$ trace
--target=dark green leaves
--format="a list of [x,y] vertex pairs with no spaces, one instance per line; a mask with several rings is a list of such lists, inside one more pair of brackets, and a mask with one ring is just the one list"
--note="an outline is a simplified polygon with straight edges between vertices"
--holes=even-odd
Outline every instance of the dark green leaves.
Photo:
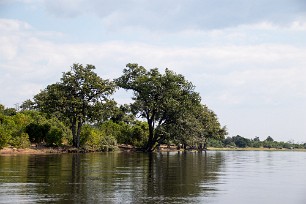
[[189,113],[193,113],[194,109],[200,105],[201,99],[198,93],[195,92],[192,83],[187,81],[182,75],[174,73],[172,70],[166,69],[164,74],[159,72],[158,68],[147,70],[143,67],[136,64],[128,64],[121,77],[115,80],[118,86],[128,90],[133,90],[134,94],[133,98],[134,102],[131,105],[133,112],[146,119],[149,126],[149,139],[147,149],[147,151],[152,151],[157,143],[159,143],[172,136],[173,139],[178,134],[185,134],[185,131],[176,131],[180,129],[185,130],[184,125],[191,127],[193,122],[194,117]]
[[108,98],[114,91],[115,87],[113,83],[108,80],[102,80],[93,70],[96,68],[92,65],[88,65],[84,66],[80,64],[73,64],[71,71],[64,73],[60,81],[60,82],[50,85],[44,90],[34,97],[38,109],[50,115],[56,116],[64,120],[69,121],[74,138],[74,146],[79,146],[79,135],[82,125],[86,122],[96,121],[102,117],[101,113],[105,104],[109,105],[111,100]]

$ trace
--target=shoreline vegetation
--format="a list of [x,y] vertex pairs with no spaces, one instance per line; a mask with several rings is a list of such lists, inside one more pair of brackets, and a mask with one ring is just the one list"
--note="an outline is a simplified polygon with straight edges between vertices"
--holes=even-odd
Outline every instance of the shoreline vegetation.
[[[57,154],[74,153],[88,153],[107,152],[111,152],[109,151],[95,150],[82,148],[80,149],[70,146],[57,147],[53,147],[39,146],[39,147],[32,145],[31,147],[27,148],[4,147],[3,149],[0,149],[0,156],[9,155],[26,155],[30,154],[37,155]],[[208,151],[293,151],[306,152],[306,149],[300,149],[302,148],[296,149],[280,148],[250,147],[238,148],[240,147],[224,147],[220,148],[216,147],[210,147],[206,149],[208,150],[203,150],[203,152]],[[156,152],[176,152],[180,151],[180,152],[184,151],[191,152],[197,152],[200,150],[194,149],[190,149],[186,150],[182,149],[177,149],[176,145],[168,147],[167,145],[161,145],[160,149],[156,150]],[[139,149],[131,145],[127,145],[121,144],[112,149],[111,151],[127,152],[143,152]]]
[[[121,76],[115,80],[103,79],[94,72],[95,66],[91,65],[73,64],[70,71],[64,72],[59,82],[49,85],[34,96],[32,100],[26,100],[21,105],[17,104],[15,108],[8,108],[0,103],[0,154],[30,154],[103,152],[119,150],[124,151],[141,151],[145,152],[168,151],[243,150],[281,150],[306,149],[306,143],[296,143],[292,140],[287,142],[275,141],[270,135],[262,142],[257,135],[252,140],[239,135],[228,137],[227,127],[221,125],[217,116],[208,106],[203,103],[200,94],[195,91],[195,86],[182,75],[166,69],[161,73],[158,68],[147,69],[137,64],[127,64]],[[118,88],[133,92],[131,104],[119,104],[111,97]]]

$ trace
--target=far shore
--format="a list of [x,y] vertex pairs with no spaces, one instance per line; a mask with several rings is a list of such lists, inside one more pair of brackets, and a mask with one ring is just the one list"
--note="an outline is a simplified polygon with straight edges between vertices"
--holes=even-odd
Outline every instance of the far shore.
[[[0,149],[0,155],[9,155],[30,154],[52,154],[73,153],[81,153],[98,152],[100,151],[96,151],[87,149],[78,149],[70,146],[58,147],[44,147],[46,146],[38,147],[32,146],[28,148],[20,148],[6,147],[2,149]],[[221,148],[210,147],[206,150],[209,151],[301,151],[306,152],[306,149],[289,149],[281,148],[283,149],[271,148],[252,148],[254,147],[238,148],[233,147]],[[128,145],[118,145],[118,151],[137,151],[137,149],[132,146]],[[183,151],[183,149],[179,150],[173,147],[169,148],[165,147],[159,148],[161,149],[156,151],[160,151],[165,152],[169,151],[173,152],[178,151]],[[198,150],[190,150],[192,151],[196,151]]]
[[213,147],[209,147],[208,150],[209,152],[209,150],[214,151],[306,151],[306,149],[295,149],[279,148],[265,148],[261,147],[257,148],[251,147],[241,148],[233,147],[217,148]]

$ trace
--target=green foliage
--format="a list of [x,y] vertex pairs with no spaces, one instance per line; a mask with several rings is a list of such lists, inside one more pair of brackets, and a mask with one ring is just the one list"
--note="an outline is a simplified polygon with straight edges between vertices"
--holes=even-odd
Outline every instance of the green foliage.
[[242,148],[250,146],[250,140],[246,138],[242,137],[238,135],[232,138],[234,143],[235,143],[236,146]]
[[[141,148],[145,147],[148,140],[148,135],[149,131],[148,129],[148,125],[146,122],[136,121],[132,124],[127,124],[122,122],[118,124],[119,134],[116,134],[116,138],[119,144],[127,144],[132,145],[136,147]],[[103,126],[100,128],[104,128]]]
[[[147,70],[143,67],[136,64],[128,64],[121,77],[115,80],[118,86],[125,89],[134,91],[134,96],[133,98],[134,102],[131,106],[132,108],[132,112],[145,119],[146,119],[148,126],[148,138],[146,150],[151,151],[160,143],[170,139],[179,134],[181,138],[178,140],[183,140],[183,136],[185,135],[187,129],[190,130],[193,125],[192,119],[189,121],[190,112],[193,112],[193,108],[199,106],[201,99],[199,94],[194,91],[194,87],[191,82],[188,82],[182,75],[174,73],[168,69],[166,69],[164,74],[161,74],[156,67],[156,69]],[[173,130],[177,130],[174,135]]]
[[251,143],[251,147],[258,148],[260,148],[262,146],[262,142],[258,141],[252,141]]
[[10,142],[11,145],[18,148],[26,148],[30,146],[30,144],[29,135],[26,133],[22,132],[21,134],[12,138]]
[[147,141],[148,137],[148,127],[147,123],[139,121],[134,121],[134,123],[129,124],[122,122],[116,123],[111,120],[100,125],[99,128],[106,136],[106,138],[109,137],[115,138],[118,143],[123,144],[129,144],[138,147],[144,147]]
[[58,146],[62,145],[63,131],[60,131],[62,130],[56,127],[51,127],[45,136],[45,141],[47,146]]
[[3,110],[3,114],[7,116],[13,116],[17,114],[17,112],[15,108],[7,108]]
[[87,65],[84,67],[80,64],[73,64],[71,71],[64,73],[59,83],[49,85],[45,90],[35,96],[34,99],[38,110],[59,118],[63,121],[69,123],[73,137],[73,144],[76,148],[80,146],[80,135],[82,126],[87,122],[95,122],[103,117],[104,110],[115,104],[108,97],[112,94],[115,88],[114,84],[108,80],[104,80],[97,75],[93,70],[96,68],[92,65]]
[[42,143],[45,139],[50,129],[50,125],[45,123],[46,124],[42,124],[30,123],[30,124],[26,126],[26,132],[29,136],[30,141],[33,143]]
[[269,142],[273,142],[275,140],[270,136],[268,136],[265,141]]
[[127,104],[123,104],[125,105],[120,105],[119,107],[115,106],[114,105],[112,113],[109,119],[116,123],[118,123],[122,122],[128,124],[134,123],[135,119],[135,115],[132,113],[131,106]]
[[63,144],[66,144],[71,143],[72,139],[72,135],[71,131],[65,124],[55,117],[53,117],[47,120],[47,124],[50,125],[50,129],[47,134],[45,139],[46,145],[51,146],[59,146]]
[[251,140],[238,135],[234,137],[227,137],[227,138],[223,140],[224,147],[242,147],[240,148],[248,147],[261,148],[259,147],[270,148],[283,149],[281,148],[289,149],[293,149],[295,148],[302,149],[304,148],[303,144],[295,144],[293,141],[285,142],[280,141],[280,142],[274,140],[272,137],[268,136],[266,140],[262,141],[260,141],[259,137],[255,137],[255,138]]
[[215,139],[213,138],[209,138],[207,142],[207,146],[212,147],[220,148],[224,147],[224,145],[222,141],[220,140]]
[[35,103],[32,101],[28,99],[29,100],[24,101],[20,107],[21,111],[32,110],[36,109],[35,108]]
[[0,104],[0,114],[3,114],[5,107],[4,105]]
[[10,131],[7,130],[4,125],[0,125],[0,149],[1,149],[7,145],[11,138],[11,136]]
[[132,145],[136,147],[142,147],[146,144],[148,136],[148,132],[147,123],[138,121],[133,121],[136,123],[129,124],[122,122],[116,123],[111,120],[109,120],[97,126],[88,125],[84,125],[82,129],[81,136],[81,147],[94,150],[100,150],[105,151],[110,149],[114,147],[118,143],[123,144],[127,144]]
[[149,131],[148,124],[144,122],[141,122],[139,121],[131,127],[131,134],[129,143],[137,147],[145,147],[147,145],[148,137],[149,137],[148,133]]
[[71,131],[61,122],[56,118],[54,117],[48,120],[42,116],[41,115],[41,120],[33,122],[26,126],[26,132],[29,136],[30,141],[33,143],[44,143],[48,146],[58,146],[62,145],[63,141],[63,139],[69,140],[71,137]]
[[106,135],[105,132],[95,127],[88,125],[84,125],[84,126],[82,129],[80,141],[81,146],[86,148],[88,149],[97,150],[108,151],[112,149],[114,149],[114,147],[117,143],[115,137],[112,135]]
[[25,126],[29,123],[30,119],[29,117],[21,113],[15,113],[17,114],[8,115],[0,114],[0,126],[1,146],[0,144],[1,148],[2,148],[9,145],[16,147],[28,147],[29,145],[29,141],[28,136],[25,132]]

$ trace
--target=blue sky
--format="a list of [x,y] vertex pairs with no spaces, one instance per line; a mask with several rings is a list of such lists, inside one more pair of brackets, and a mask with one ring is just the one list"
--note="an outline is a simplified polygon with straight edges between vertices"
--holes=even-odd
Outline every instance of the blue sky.
[[[58,82],[63,72],[68,71],[73,63],[92,64],[96,66],[96,72],[103,78],[118,78],[127,63],[137,63],[149,69],[157,67],[162,70],[168,68],[183,75],[196,86],[196,90],[201,94],[203,102],[216,112],[222,124],[228,126],[229,136],[240,135],[249,138],[259,136],[262,140],[271,135],[275,140],[302,142],[306,142],[306,0],[259,0],[255,1],[235,0],[157,0],[153,1],[145,0],[90,0],[0,0],[0,103],[10,107],[32,97],[49,84]],[[129,102],[130,94],[119,90],[114,97],[120,103]]]

